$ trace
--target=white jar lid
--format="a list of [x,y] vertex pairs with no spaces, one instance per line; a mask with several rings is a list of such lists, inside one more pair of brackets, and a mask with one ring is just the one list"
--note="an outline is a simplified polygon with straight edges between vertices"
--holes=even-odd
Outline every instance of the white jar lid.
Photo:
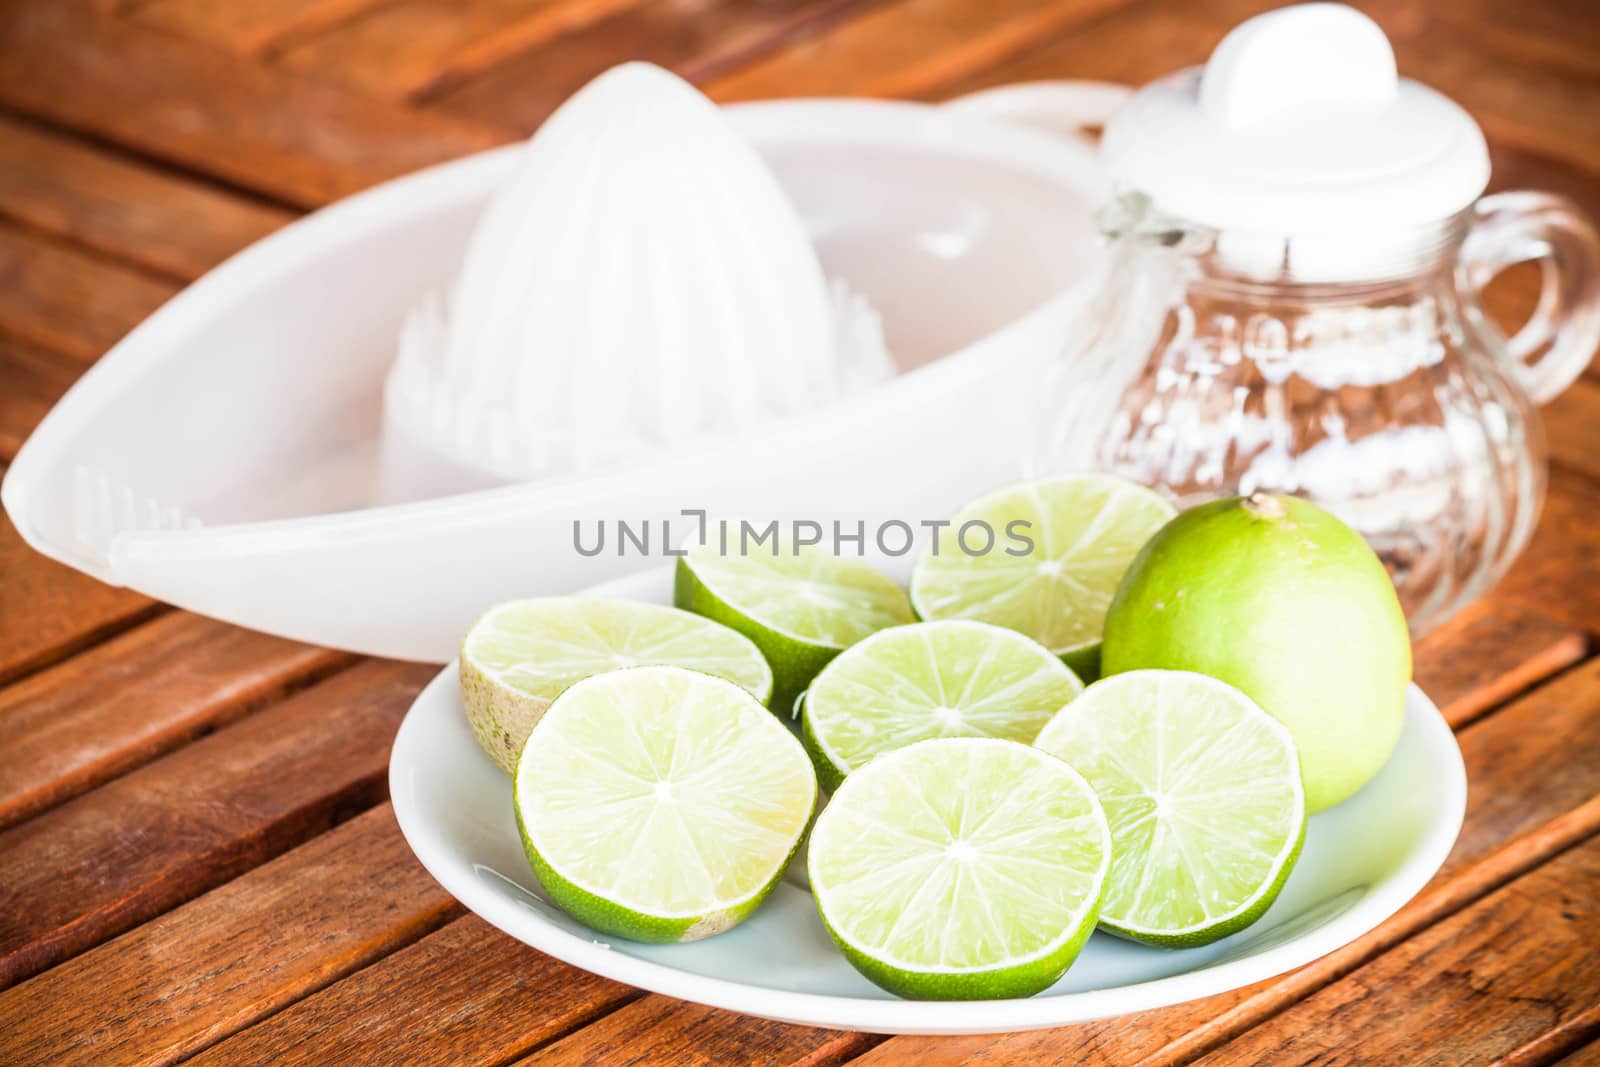
[[1141,89],[1107,126],[1101,152],[1120,186],[1146,194],[1161,213],[1206,226],[1286,235],[1412,225],[1441,220],[1465,208],[1483,192],[1490,172],[1482,130],[1460,106],[1432,89],[1397,76],[1393,50],[1380,28],[1368,16],[1339,3],[1308,3],[1262,14],[1236,27],[1216,48],[1206,66],[1177,73]]

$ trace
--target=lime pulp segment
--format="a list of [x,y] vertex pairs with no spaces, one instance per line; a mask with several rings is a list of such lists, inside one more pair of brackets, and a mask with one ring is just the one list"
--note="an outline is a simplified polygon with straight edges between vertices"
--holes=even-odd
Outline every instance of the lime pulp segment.
[[772,671],[754,644],[736,632],[691,613],[650,603],[580,597],[513,600],[490,609],[470,630],[463,643],[460,665],[464,704],[481,746],[509,773],[534,722],[556,695],[581,678],[623,667],[666,663],[713,674],[738,684],[764,703],[771,698]]
[[578,682],[558,697],[534,729],[518,764],[515,782],[516,809],[526,851],[540,882],[558,905],[595,929],[638,940],[683,942],[723,931],[744,918],[775,885],[810,820],[818,792],[813,771],[799,742],[745,691],[721,679],[683,669],[657,666],[616,671]]
[[1070,965],[1093,928],[1108,870],[1111,842],[1104,814],[1090,786],[1066,764],[1025,745],[988,738],[948,738],[920,742],[879,757],[846,779],[817,820],[810,843],[809,872],[816,903],[828,929],[848,959],[872,981],[903,996],[928,999],[970,999],[1029,996],[1053,984]]
[[1205,944],[1244,928],[1265,912],[1288,878],[1303,839],[1307,807],[1290,732],[1235,688],[1209,677],[1184,671],[1142,670],[1111,676],[1092,685],[1045,726],[1035,745],[1075,766],[1098,792],[1111,828],[1115,851],[1100,924],[1134,940],[1174,947]]
[[968,620],[949,620],[891,628],[868,637],[840,654],[815,678],[804,699],[804,732],[825,788],[836,788],[843,777],[876,756],[925,739],[940,737],[994,737],[1028,744],[1062,706],[1082,692],[1082,684],[1060,659],[1034,641],[1011,630]]
[[924,619],[965,618],[985,621],[1025,633],[1056,654],[1069,657],[1088,654],[1098,647],[1107,609],[1124,572],[1147,539],[1176,514],[1173,506],[1152,491],[1109,475],[1085,474],[1053,478],[1008,488],[970,502],[951,521],[952,530],[973,522],[985,523],[998,534],[1011,531],[1031,541],[1031,549],[1014,539],[1001,538],[987,555],[969,555],[950,545],[918,558],[909,593],[917,614]]

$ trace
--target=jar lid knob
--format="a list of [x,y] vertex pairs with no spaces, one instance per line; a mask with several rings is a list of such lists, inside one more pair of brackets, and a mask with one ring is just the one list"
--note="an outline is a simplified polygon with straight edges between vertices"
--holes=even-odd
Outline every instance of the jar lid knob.
[[1210,119],[1234,130],[1314,112],[1317,121],[1337,120],[1342,110],[1350,121],[1369,121],[1396,99],[1398,77],[1393,49],[1380,27],[1365,14],[1339,3],[1306,3],[1270,12],[1246,21],[1231,31],[1213,52],[1200,82],[1200,105]]

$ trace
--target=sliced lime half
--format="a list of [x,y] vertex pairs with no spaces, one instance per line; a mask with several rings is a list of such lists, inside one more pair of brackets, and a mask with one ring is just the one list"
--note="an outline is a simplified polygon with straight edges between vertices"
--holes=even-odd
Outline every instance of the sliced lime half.
[[1139,670],[1108,677],[1092,685],[1045,726],[1035,745],[1077,768],[1098,792],[1111,827],[1115,855],[1100,921],[1105,928],[1133,940],[1169,947],[1201,946],[1244,928],[1264,914],[1289,877],[1303,840],[1307,809],[1295,749],[1289,730],[1237,689],[1213,678],[1185,671]]
[[1047,988],[1065,973],[1093,929],[1108,869],[1111,844],[1104,814],[1090,786],[1066,764],[1030,747],[996,739],[953,738],[922,741],[877,758],[847,778],[818,818],[809,846],[809,876],[824,923],[848,960],[873,982],[904,997],[923,999],[984,999],[1028,996]]
[[530,730],[552,700],[570,684],[592,675],[623,667],[662,664],[682,666],[722,677],[739,685],[764,704],[771,697],[772,672],[754,644],[736,632],[694,614],[659,605],[629,601],[568,597],[509,601],[490,610],[471,629],[464,640],[459,665],[464,706],[477,740],[499,767],[511,774]]
[[845,648],[883,628],[915,621],[905,591],[863,561],[837,556],[808,547],[794,548],[782,545],[754,546],[743,554],[723,553],[711,545],[692,547],[677,562],[674,603],[741,632],[756,644],[772,667],[774,678],[773,709],[781,715],[791,715],[793,702],[825,664]]
[[[1152,491],[1110,475],[1082,473],[1014,486],[974,500],[953,517],[936,556],[931,549],[917,560],[909,593],[918,616],[924,619],[969,618],[1017,630],[1041,643],[1088,679],[1097,676],[1100,642],[1107,609],[1124,572],[1145,542],[1176,513],[1172,505]],[[976,522],[994,533],[993,548],[980,556],[961,550],[960,530]],[[988,534],[974,533],[968,544],[988,545]]]
[[1029,744],[1057,711],[1082,690],[1082,684],[1062,661],[1036,642],[1012,630],[962,619],[891,627],[848,648],[822,670],[807,691],[803,702],[804,736],[825,789],[834,790],[846,775],[876,756],[921,740],[939,737],[993,737]]
[[558,696],[534,728],[518,764],[515,779],[515,807],[526,854],[542,886],[559,906],[594,929],[639,941],[668,942],[695,940],[727,930],[745,918],[773,888],[801,839],[815,806],[817,787],[811,764],[797,739],[744,690],[719,678],[679,668],[658,666],[619,670],[580,681]]

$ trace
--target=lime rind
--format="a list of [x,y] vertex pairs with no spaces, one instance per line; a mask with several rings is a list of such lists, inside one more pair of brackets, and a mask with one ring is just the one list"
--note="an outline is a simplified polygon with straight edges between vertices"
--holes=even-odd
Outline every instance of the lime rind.
[[814,898],[827,929],[849,961],[873,982],[901,996],[926,999],[983,999],[1028,996],[1047,988],[1065,973],[1093,929],[1109,871],[1111,838],[1101,805],[1086,781],[1066,764],[1029,746],[988,738],[946,738],[918,742],[876,758],[847,779],[818,818],[811,837],[809,871]]
[[891,628],[868,637],[836,657],[818,675],[803,698],[802,737],[817,766],[824,789],[832,792],[852,770],[886,751],[935,737],[990,737],[1030,744],[1051,717],[1084,689],[1080,680],[1062,661],[1036,642],[1014,631],[972,620],[946,620]]
[[1181,671],[1140,670],[1100,680],[1064,709],[1040,732],[1036,746],[1073,764],[1097,789],[1112,830],[1115,856],[1100,919],[1101,928],[1129,939],[1165,947],[1191,947],[1210,943],[1249,926],[1270,908],[1292,871],[1304,841],[1307,802],[1289,730],[1234,687],[1207,676]]
[[[796,714],[795,703],[817,673],[845,647],[883,628],[915,621],[906,594],[898,585],[862,561],[843,559],[807,549],[798,560],[782,554],[724,558],[705,548],[692,548],[676,562],[673,600],[677,606],[717,622],[747,637],[763,655],[773,672],[772,711],[790,719]],[[771,611],[785,597],[803,599],[810,595],[810,625],[798,626],[795,618]],[[825,626],[818,616],[827,604],[839,617]]]
[[919,619],[970,618],[1012,628],[1040,642],[1082,674],[1094,676],[1105,615],[1123,572],[1149,537],[1177,513],[1171,504],[1153,491],[1107,474],[1082,474],[1061,476],[1006,488],[972,500],[949,523],[953,530],[981,520],[998,534],[1012,530],[1012,523],[1028,523],[1021,529],[1033,542],[1032,550],[1021,556],[1009,555],[1002,541],[987,555],[973,556],[957,551],[919,557],[912,575],[910,598]]
[[772,698],[773,672],[755,644],[741,634],[694,613],[652,603],[585,597],[554,597],[509,601],[488,610],[465,636],[458,667],[464,707],[475,738],[500,768],[510,775],[530,730],[555,696],[579,680],[620,667],[658,664],[680,666],[717,675],[742,686],[764,704]]
[[535,874],[553,901],[585,924],[609,934],[651,942],[693,940],[727,930],[750,914],[775,886],[802,839],[816,806],[817,786],[809,759],[795,738],[744,690],[720,678],[680,668],[659,666],[624,669],[578,682],[557,698],[529,736],[515,778],[515,805],[523,846]]
[[708,546],[692,547],[679,560],[680,570],[688,570],[706,591],[772,633],[792,641],[838,651],[886,627],[912,621],[913,617],[906,594],[899,585],[860,560],[836,556],[811,547],[745,555],[720,555]]

